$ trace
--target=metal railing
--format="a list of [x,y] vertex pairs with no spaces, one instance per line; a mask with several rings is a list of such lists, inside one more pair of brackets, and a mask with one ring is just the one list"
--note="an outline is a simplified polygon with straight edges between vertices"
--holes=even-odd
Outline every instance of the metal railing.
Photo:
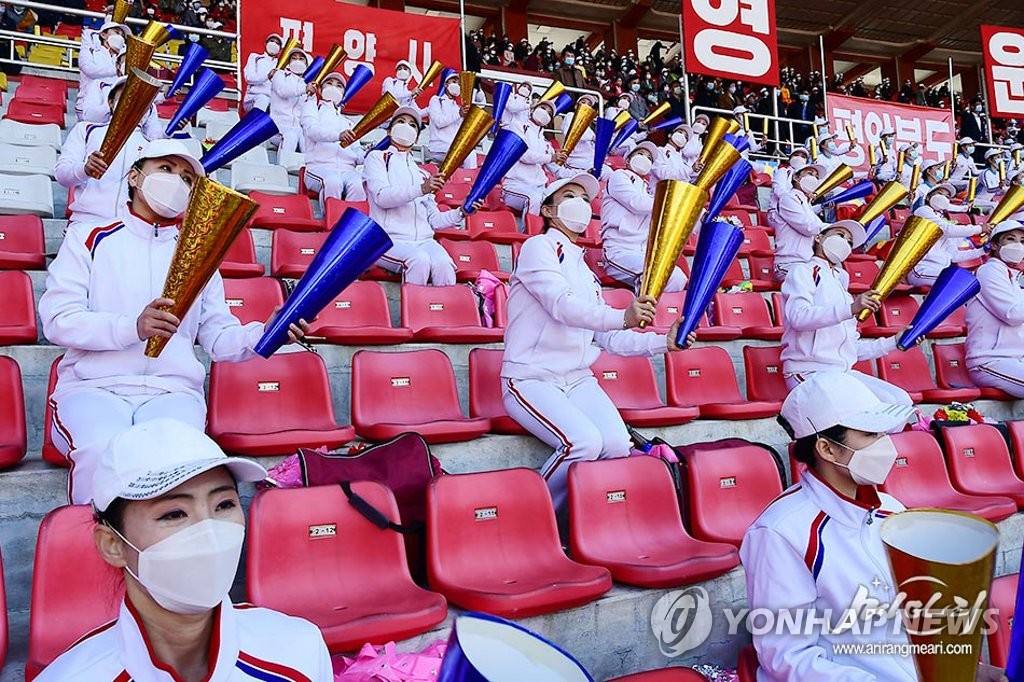
[[[788,156],[787,152],[791,147],[803,145],[795,143],[797,129],[801,127],[812,129],[813,121],[809,121],[768,114],[750,112],[747,114],[751,130],[760,136],[763,141],[762,150],[750,155],[756,158],[775,160]],[[691,111],[693,119],[698,115],[702,113],[709,116],[723,116],[733,118],[733,111],[714,107],[694,106]],[[783,138],[782,132],[789,133]]]

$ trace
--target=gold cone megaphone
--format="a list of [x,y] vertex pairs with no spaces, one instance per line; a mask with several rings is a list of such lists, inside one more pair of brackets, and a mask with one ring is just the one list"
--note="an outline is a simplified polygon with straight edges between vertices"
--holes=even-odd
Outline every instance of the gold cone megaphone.
[[906,155],[905,151],[899,151],[897,155],[897,175],[898,177],[902,175],[905,164],[906,159]]
[[[942,230],[936,223],[921,217],[912,215],[903,226],[871,287],[872,290],[879,292],[881,300],[885,300],[899,283],[935,244],[942,235]],[[865,321],[871,314],[871,310],[865,309],[858,314],[858,321]]]
[[735,164],[742,156],[732,144],[724,140],[719,140],[713,149],[708,152],[708,145],[706,141],[702,156],[707,151],[705,164],[694,183],[698,187],[710,194],[711,189]]
[[[221,185],[206,177],[199,177],[193,186],[163,290],[163,297],[173,299],[175,303],[168,310],[180,320],[184,318],[195,301],[218,268],[230,246],[258,208],[258,204],[248,197]],[[154,336],[147,341],[145,355],[152,358],[158,357],[169,339]]]
[[565,91],[565,87],[561,82],[556,80],[551,83],[551,84],[540,97],[541,102],[551,100],[553,101],[559,97]]
[[854,132],[852,125],[848,124],[845,127],[845,131],[847,135],[849,142],[853,144],[857,144],[857,138]]
[[476,81],[476,73],[471,71],[461,71],[459,74],[460,96],[463,105],[472,105],[473,93]]
[[947,159],[944,163],[943,169],[942,182],[946,182],[949,180],[951,172],[951,161]]
[[808,140],[810,157],[812,162],[816,162],[818,158],[819,154],[817,140],[814,136]]
[[614,119],[615,123],[615,131],[616,133],[632,118],[628,110],[625,110],[618,113]]
[[137,36],[128,36],[125,56],[125,69],[127,73],[134,69],[138,69],[144,72],[148,70],[154,54],[157,48],[156,44]]
[[440,61],[434,60],[423,76],[417,88],[421,93],[431,86],[444,69],[443,65]]
[[112,164],[132,133],[136,130],[147,113],[162,85],[161,81],[138,69],[132,69],[129,73],[123,91],[113,112],[105,135],[98,152],[99,156],[108,164]]
[[469,109],[453,139],[452,143],[438,169],[438,174],[446,180],[459,168],[469,155],[486,135],[494,124],[494,118],[483,109],[475,105],[470,105]]
[[314,80],[316,86],[321,86],[328,75],[335,71],[335,70],[347,56],[347,53],[342,45],[335,43],[331,48],[324,60],[324,64]]
[[1009,188],[993,211],[989,218],[990,224],[995,225],[1007,219],[1011,215],[1017,212],[1024,204],[1024,186],[1017,185]]
[[902,618],[906,633],[916,649],[914,656],[919,678],[923,682],[959,682],[975,680],[985,621],[984,616],[995,566],[995,554],[999,544],[999,531],[992,523],[972,514],[941,509],[915,509],[894,514],[883,520],[880,529],[896,585],[897,601],[902,597]]
[[666,101],[660,104],[653,110],[642,120],[641,124],[645,126],[650,125],[653,121],[667,113],[671,110],[671,105]]
[[276,70],[283,70],[287,65],[290,59],[291,53],[293,50],[299,47],[299,43],[296,37],[292,34],[287,40],[285,45],[282,49],[277,63],[275,67]]
[[821,182],[811,195],[810,200],[813,204],[817,198],[822,197],[846,182],[853,178],[853,169],[844,163],[839,165],[830,175]]
[[[574,149],[582,138],[586,131],[597,117],[598,113],[596,109],[584,103],[579,103],[573,115],[572,121],[566,133],[562,146],[562,150],[567,157]],[[557,165],[564,165],[561,161]]]
[[656,188],[642,279],[640,294],[659,298],[665,287],[688,239],[709,196],[707,191],[691,184],[675,180],[661,180]]
[[168,25],[157,21],[150,21],[142,32],[139,37],[143,40],[155,44],[157,48],[161,47],[171,40],[172,34],[168,29]]
[[869,166],[873,167],[877,166],[877,155],[875,146],[869,144],[867,148],[868,152],[868,156]]
[[114,6],[111,19],[115,23],[124,24],[130,12],[131,8],[134,3],[130,0],[115,0]]
[[973,204],[976,198],[978,180],[978,176],[970,176],[968,183],[968,187],[967,194],[969,203]]
[[1000,185],[1005,185],[1006,181],[1006,162],[1000,159],[998,167],[998,173]]
[[[398,103],[390,93],[384,93],[380,99],[362,118],[354,127],[352,132],[356,141],[389,119],[399,107]],[[342,147],[349,146],[345,142],[341,142]]]
[[910,193],[899,181],[892,180],[882,188],[871,202],[867,204],[857,220],[866,227],[878,217],[895,206]]
[[911,174],[911,178],[909,187],[909,191],[912,195],[915,194],[920,182],[922,171],[922,167],[919,163],[914,165]]
[[733,119],[722,117],[715,117],[711,122],[707,129],[707,134],[704,145],[699,159],[699,163],[706,164],[711,153],[718,144],[723,138],[725,134],[732,134],[738,131],[740,127],[739,123]]

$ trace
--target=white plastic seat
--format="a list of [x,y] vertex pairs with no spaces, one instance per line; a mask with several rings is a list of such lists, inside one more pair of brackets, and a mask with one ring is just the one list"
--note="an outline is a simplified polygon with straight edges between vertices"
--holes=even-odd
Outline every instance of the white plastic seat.
[[31,214],[46,218],[54,218],[54,203],[51,179],[44,175],[16,175],[0,174],[0,215],[8,215]]
[[256,164],[236,161],[231,167],[231,187],[237,191],[245,193],[255,191],[279,195],[294,194],[298,191],[290,186],[288,172],[283,166],[264,164]]
[[62,144],[60,127],[55,124],[44,124],[40,125],[23,123],[8,119],[0,120],[0,139],[7,143],[20,146],[48,146],[59,150]]
[[201,159],[205,153],[201,142],[194,138],[190,137],[188,138],[184,138],[180,140],[194,157],[197,159]]
[[297,152],[278,151],[278,164],[284,167],[290,174],[297,174],[301,168],[305,165],[305,158],[303,153]]
[[258,146],[249,150],[238,157],[228,164],[229,167],[237,163],[243,163],[253,165],[258,165],[263,166],[272,165],[269,159],[269,155],[266,147]]
[[204,137],[208,140],[217,141],[222,139],[226,134],[232,128],[234,124],[226,122],[211,121],[206,124]]
[[239,116],[236,111],[217,112],[203,107],[197,114],[197,125],[209,127],[209,123],[227,124],[229,128],[239,121]]
[[23,175],[46,175],[52,178],[58,154],[54,148],[47,146],[41,146],[31,147],[0,143],[0,173]]

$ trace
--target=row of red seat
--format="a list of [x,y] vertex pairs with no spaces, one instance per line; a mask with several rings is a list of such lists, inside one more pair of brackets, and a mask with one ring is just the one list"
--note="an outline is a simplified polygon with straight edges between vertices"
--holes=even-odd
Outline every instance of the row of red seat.
[[3,118],[27,124],[42,125],[55,124],[64,129],[67,108],[69,81],[35,76],[23,76],[13,98],[10,102]]

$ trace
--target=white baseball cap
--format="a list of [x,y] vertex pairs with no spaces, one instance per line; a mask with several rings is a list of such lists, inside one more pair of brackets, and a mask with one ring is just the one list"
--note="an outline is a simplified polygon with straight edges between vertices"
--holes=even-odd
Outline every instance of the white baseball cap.
[[963,146],[967,145],[971,145],[975,144],[975,141],[970,137],[964,137],[959,140],[959,145]]
[[741,105],[735,107],[732,111],[733,115],[738,115],[746,113],[749,113],[748,107]]
[[139,164],[145,160],[175,156],[180,157],[188,162],[198,176],[206,176],[206,172],[201,162],[189,150],[182,141],[175,139],[155,139],[149,142],[139,160]]
[[992,148],[986,152],[984,157],[986,161],[993,157],[1002,155],[1002,150],[997,148]]
[[248,459],[227,457],[217,444],[201,431],[186,423],[168,418],[161,418],[137,424],[115,436],[101,456],[94,478],[93,505],[102,513],[118,498],[134,501],[153,499],[167,493],[191,478],[221,466],[226,466],[237,482],[257,482],[267,477],[267,471],[260,465]]
[[851,233],[853,240],[852,248],[857,248],[861,246],[866,242],[867,236],[863,225],[859,222],[855,220],[840,220],[825,227],[822,231],[822,233],[834,228],[843,228],[847,230]]
[[990,241],[1000,234],[1015,230],[1020,230],[1024,231],[1024,223],[1016,220],[1005,220],[1005,221],[998,223],[993,229],[990,235]]
[[543,200],[546,200],[553,195],[556,191],[569,184],[576,184],[582,186],[592,201],[600,192],[600,185],[596,178],[589,173],[583,173],[567,178],[558,179],[547,185],[544,191]]
[[659,155],[658,147],[649,141],[643,141],[631,150],[627,156],[631,156],[639,151],[644,151],[648,152],[653,160],[658,159]]
[[414,118],[419,128],[422,128],[422,115],[418,108],[412,107],[400,107],[395,112],[392,117],[391,121],[394,121],[399,115],[408,115]]
[[895,136],[895,130],[891,127],[885,127],[880,133],[880,137],[889,136]]
[[99,32],[101,33],[109,29],[115,28],[119,29],[127,35],[131,35],[131,32],[126,25],[122,24],[112,21],[107,21],[100,27]]
[[790,392],[782,406],[781,415],[788,423],[796,439],[812,435],[835,426],[840,426],[871,433],[888,433],[898,430],[911,421],[915,414],[915,407],[883,403],[865,385],[848,373],[835,371],[814,372]]
[[956,196],[957,192],[953,185],[949,183],[939,183],[932,187],[927,189],[926,196],[929,196],[939,190],[946,190],[950,197]]
[[819,146],[830,140],[838,138],[836,134],[828,132],[823,132],[818,136],[817,141]]

